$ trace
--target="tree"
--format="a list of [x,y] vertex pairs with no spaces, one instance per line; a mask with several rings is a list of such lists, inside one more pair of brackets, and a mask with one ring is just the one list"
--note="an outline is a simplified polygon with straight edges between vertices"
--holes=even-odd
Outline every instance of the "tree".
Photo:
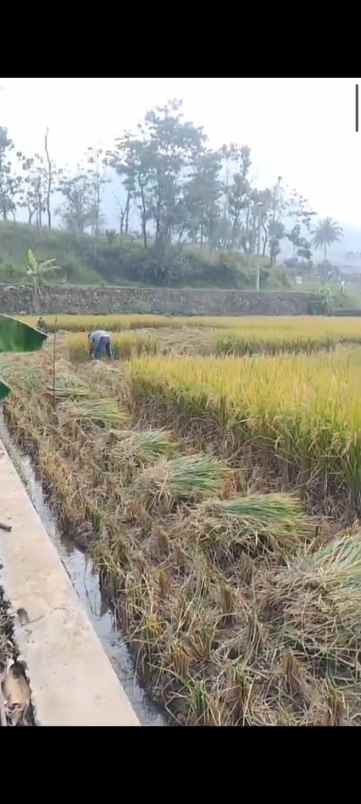
[[183,185],[183,197],[179,204],[178,210],[179,214],[178,239],[179,244],[184,233],[187,232],[192,243],[198,243],[202,246],[206,244],[211,247],[214,245],[214,238],[219,217],[219,211],[218,202],[222,194],[222,186],[219,176],[221,165],[221,157],[220,152],[205,149],[195,155],[188,181]]
[[35,214],[35,224],[40,228],[42,227],[43,215],[48,209],[48,225],[51,224],[50,201],[50,194],[52,190],[53,172],[49,186],[49,169],[45,166],[44,159],[40,154],[36,154],[32,157],[27,157],[23,154],[19,152],[18,157],[21,161],[23,174],[21,179],[20,190],[20,198],[19,205],[27,209],[28,215],[28,223],[31,224]]
[[125,220],[125,233],[128,234],[130,201],[133,197],[136,201],[141,221],[141,226],[144,248],[148,247],[147,223],[151,216],[150,209],[150,200],[148,191],[150,186],[151,178],[150,153],[149,145],[142,134],[142,125],[138,127],[140,137],[133,135],[129,132],[125,132],[122,138],[116,139],[115,149],[106,153],[106,163],[112,166],[123,180],[123,184],[127,197],[124,218],[121,214],[121,232],[122,234]]
[[226,218],[228,217],[229,190],[231,179],[237,171],[238,163],[240,155],[240,149],[238,145],[232,142],[231,144],[222,146],[220,150],[222,161],[222,167],[224,175],[223,188],[224,192],[223,201],[223,217]]
[[46,207],[48,222],[48,227],[51,231],[51,197],[53,182],[54,175],[54,171],[53,164],[50,158],[48,143],[49,130],[47,127],[45,134],[44,144],[46,159],[45,177],[46,185]]
[[0,127],[0,211],[4,221],[8,221],[8,215],[15,212],[16,208],[15,198],[19,188],[19,180],[13,175],[12,168],[12,164],[10,158],[10,154],[14,147],[12,140],[8,136],[7,128]]
[[89,186],[93,195],[93,215],[94,219],[93,226],[93,234],[98,237],[100,230],[100,226],[102,218],[101,213],[102,191],[104,185],[110,181],[105,173],[105,156],[102,148],[97,148],[89,146],[87,150],[87,158],[88,166],[87,173],[89,181]]
[[107,154],[108,161],[122,178],[127,195],[127,205],[133,197],[137,203],[140,214],[143,242],[146,249],[148,245],[147,222],[153,222],[156,248],[160,254],[184,228],[186,214],[183,194],[183,190],[197,155],[201,150],[206,137],[200,128],[196,128],[193,124],[182,120],[181,101],[169,101],[166,105],[147,112],[143,122],[138,125],[136,133],[126,132],[123,137],[116,140],[115,149]]
[[28,157],[24,154],[18,151],[17,156],[21,163],[22,170],[22,174],[19,180],[19,205],[27,210],[28,216],[28,223],[32,224],[34,216],[36,225],[41,228],[43,224],[43,214],[46,213],[48,230],[51,230],[52,224],[52,216],[51,203],[52,195],[55,189],[55,180],[59,177],[61,172],[56,167],[50,156],[48,140],[50,131],[46,128],[44,139],[44,147],[45,157],[38,153],[31,157]]
[[272,220],[269,226],[269,232],[270,240],[269,249],[271,265],[275,262],[277,257],[280,252],[280,242],[285,235],[285,229],[284,224],[276,220]]
[[309,240],[301,235],[301,224],[295,224],[293,228],[287,233],[287,239],[292,243],[294,256],[301,257],[306,260],[310,260],[312,256],[311,243]]
[[38,194],[35,180],[33,174],[30,173],[33,165],[33,159],[24,156],[20,154],[18,155],[22,160],[22,167],[24,174],[21,178],[19,206],[27,210],[28,218],[28,224],[31,225],[38,208]]
[[[231,221],[232,231],[230,247],[241,247],[245,250],[250,249],[253,253],[254,247],[254,237],[249,237],[250,232],[250,220],[253,203],[252,190],[248,176],[251,163],[249,146],[245,146],[237,150],[232,146],[231,152],[233,161],[238,156],[239,162],[237,172],[234,173],[232,183],[228,185],[228,177],[226,172],[225,192],[227,199],[227,214]],[[228,163],[230,150],[227,150],[227,161]],[[251,228],[254,229],[254,224]]]
[[320,249],[323,248],[325,262],[327,259],[327,250],[329,246],[341,239],[343,235],[343,228],[329,217],[319,221],[318,225],[313,234],[313,243],[316,249]]
[[91,180],[86,170],[78,166],[78,173],[74,176],[61,175],[58,189],[65,198],[65,202],[63,206],[60,210],[65,225],[68,230],[78,234],[82,234],[90,227],[94,227],[97,214],[94,203],[94,188]]
[[149,167],[151,176],[150,187],[150,207],[151,215],[155,225],[155,244],[159,252],[167,245],[171,243],[172,238],[183,224],[183,186],[187,178],[187,174],[201,150],[206,138],[201,128],[195,127],[193,123],[182,120],[182,101],[174,100],[169,102],[163,107],[158,107],[145,114],[144,135],[149,148]]

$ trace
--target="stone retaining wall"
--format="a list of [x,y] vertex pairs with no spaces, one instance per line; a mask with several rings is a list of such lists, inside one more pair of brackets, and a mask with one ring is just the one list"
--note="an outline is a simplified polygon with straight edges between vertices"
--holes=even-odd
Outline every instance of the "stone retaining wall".
[[[75,288],[53,287],[42,290],[41,312],[45,314],[56,313],[91,313],[96,314],[119,313],[140,313],[194,315],[303,315],[316,312],[320,301],[317,295],[298,292],[263,292],[231,290],[209,290],[154,288]],[[11,314],[30,314],[36,312],[34,309],[31,289],[23,286],[0,286],[0,312]]]

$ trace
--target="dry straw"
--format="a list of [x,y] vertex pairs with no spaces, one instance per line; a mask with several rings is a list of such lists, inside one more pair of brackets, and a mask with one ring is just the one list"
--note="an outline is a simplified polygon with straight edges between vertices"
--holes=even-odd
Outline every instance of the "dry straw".
[[295,551],[315,534],[315,525],[305,513],[299,499],[288,494],[273,494],[255,495],[236,497],[226,500],[207,500],[192,512],[187,523],[183,525],[191,535],[197,536],[203,546],[216,557],[239,557],[241,551],[245,550],[254,556],[259,550],[270,549],[278,553],[287,555]]
[[119,407],[118,403],[112,399],[102,399],[78,398],[76,402],[64,402],[62,406],[62,413],[67,419],[81,423],[82,425],[93,424],[107,428],[119,428],[125,425],[129,419],[127,412]]

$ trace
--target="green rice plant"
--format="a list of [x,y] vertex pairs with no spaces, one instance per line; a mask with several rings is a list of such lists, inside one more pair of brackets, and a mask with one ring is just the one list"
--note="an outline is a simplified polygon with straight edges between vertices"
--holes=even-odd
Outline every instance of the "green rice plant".
[[129,490],[130,496],[142,500],[147,507],[151,507],[155,504],[163,502],[169,507],[178,501],[202,498],[222,493],[225,480],[230,474],[229,468],[219,461],[204,455],[183,456],[168,460],[164,460],[143,470]]
[[113,449],[113,457],[121,462],[126,461],[130,463],[143,464],[153,463],[163,456],[168,458],[174,456],[177,451],[178,446],[176,442],[172,440],[170,432],[163,430],[150,430],[146,431],[128,431],[118,432],[117,436],[119,440],[119,444]]

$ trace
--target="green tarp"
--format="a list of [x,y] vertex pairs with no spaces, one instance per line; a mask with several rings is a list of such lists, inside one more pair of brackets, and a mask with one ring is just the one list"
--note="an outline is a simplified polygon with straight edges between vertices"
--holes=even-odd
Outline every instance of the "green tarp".
[[43,343],[47,336],[43,333],[23,322],[11,317],[4,315],[0,315],[0,352],[30,352],[35,351],[41,348]]
[[[35,351],[41,348],[47,336],[43,333],[27,324],[16,319],[5,315],[0,315],[0,352],[30,352]],[[0,380],[0,401],[6,397],[10,391],[9,386]]]

